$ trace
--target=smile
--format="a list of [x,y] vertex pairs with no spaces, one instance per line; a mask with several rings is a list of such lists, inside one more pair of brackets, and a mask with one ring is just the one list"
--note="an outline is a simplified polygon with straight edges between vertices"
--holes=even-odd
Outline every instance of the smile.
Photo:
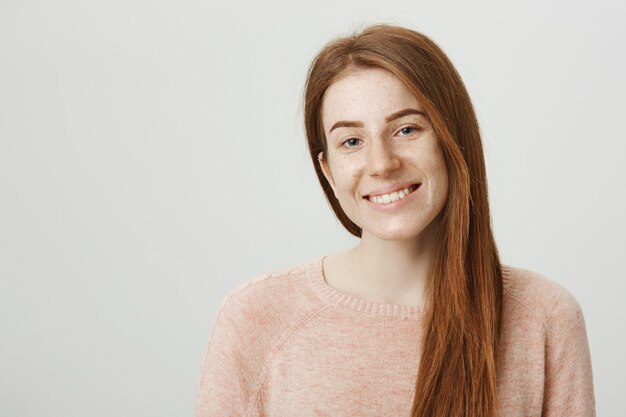
[[366,196],[365,198],[374,203],[383,205],[392,203],[399,200],[404,199],[408,195],[417,189],[422,184],[413,184],[413,185],[398,191],[387,194],[376,195],[374,196]]

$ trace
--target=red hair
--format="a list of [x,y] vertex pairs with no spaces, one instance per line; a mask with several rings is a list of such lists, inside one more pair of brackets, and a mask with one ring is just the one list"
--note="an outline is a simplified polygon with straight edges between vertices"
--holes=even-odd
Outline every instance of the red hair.
[[386,69],[403,81],[424,106],[443,149],[449,176],[449,192],[447,204],[440,214],[441,224],[437,238],[431,280],[428,286],[420,364],[416,371],[415,394],[411,417],[495,417],[497,408],[496,366],[502,307],[502,270],[491,226],[484,158],[479,128],[472,104],[461,77],[445,54],[431,39],[416,31],[392,25],[378,24],[367,27],[358,33],[332,40],[315,57],[308,72],[305,88],[305,125],[309,152],[322,188],[336,216],[351,234],[361,238],[362,231],[343,211],[321,169],[317,156],[322,151],[327,155],[327,143],[322,124],[321,107],[325,90],[351,69],[374,67]]

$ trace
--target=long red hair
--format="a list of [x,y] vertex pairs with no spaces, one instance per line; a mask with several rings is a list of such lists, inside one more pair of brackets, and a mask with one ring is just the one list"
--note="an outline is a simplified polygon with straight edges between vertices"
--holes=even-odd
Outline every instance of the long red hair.
[[449,196],[445,207],[440,214],[441,225],[436,242],[431,281],[428,287],[420,364],[416,372],[415,393],[411,417],[495,417],[497,412],[496,368],[502,304],[502,270],[491,226],[484,158],[479,128],[472,104],[461,77],[443,51],[427,36],[411,29],[384,24],[375,24],[367,27],[358,33],[332,40],[316,55],[309,69],[305,86],[304,120],[310,155],[322,188],[336,216],[351,234],[361,238],[362,230],[344,213],[321,169],[317,156],[322,150],[327,156],[327,144],[321,120],[321,107],[325,90],[349,69],[375,67],[386,69],[402,80],[424,106],[443,149],[449,176]]

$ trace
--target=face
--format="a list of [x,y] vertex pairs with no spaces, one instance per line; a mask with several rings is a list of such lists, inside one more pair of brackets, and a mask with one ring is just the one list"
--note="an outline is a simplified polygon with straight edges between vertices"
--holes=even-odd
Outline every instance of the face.
[[322,105],[322,121],[327,140],[327,151],[320,162],[322,170],[342,208],[348,217],[363,230],[362,238],[375,237],[386,240],[403,240],[416,238],[431,225],[446,204],[448,193],[448,176],[442,148],[422,105],[404,83],[389,71],[378,68],[368,68],[349,73],[331,85],[324,94]]

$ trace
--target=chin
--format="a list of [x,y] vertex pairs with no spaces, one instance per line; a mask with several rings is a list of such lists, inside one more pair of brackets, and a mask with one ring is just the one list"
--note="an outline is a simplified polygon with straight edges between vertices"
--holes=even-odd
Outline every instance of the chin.
[[401,227],[403,228],[377,229],[367,229],[363,228],[363,234],[367,234],[378,239],[391,241],[394,240],[409,240],[418,237],[423,230],[423,228],[411,228]]

